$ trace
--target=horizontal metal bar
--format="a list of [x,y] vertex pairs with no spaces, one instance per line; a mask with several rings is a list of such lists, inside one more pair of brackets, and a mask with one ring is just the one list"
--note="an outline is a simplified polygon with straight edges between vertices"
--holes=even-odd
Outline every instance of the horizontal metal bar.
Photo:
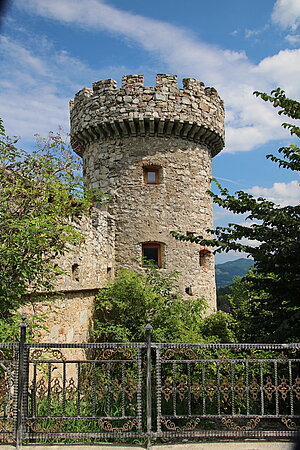
[[163,419],[182,419],[199,418],[203,419],[204,418],[227,418],[225,417],[237,419],[241,418],[245,418],[249,419],[259,417],[260,419],[267,418],[279,419],[284,418],[291,418],[295,419],[300,418],[300,415],[267,415],[253,414],[249,415],[245,414],[215,414],[217,415],[211,414],[206,414],[200,415],[202,414],[198,415],[175,415],[177,416],[171,415],[161,415],[162,420]]
[[88,437],[93,438],[104,438],[108,437],[110,438],[131,437],[145,437],[147,433],[139,432],[126,431],[118,432],[115,431],[111,432],[53,432],[55,433],[47,432],[34,432],[32,433],[24,432],[24,439],[35,439],[41,438],[39,439],[64,438],[84,438]]
[[27,343],[24,345],[28,348],[82,348],[101,349],[105,349],[136,348],[146,348],[146,343]]
[[240,363],[251,362],[253,363],[258,362],[268,362],[272,363],[277,362],[281,362],[285,363],[290,362],[300,362],[300,359],[276,359],[278,358],[270,359],[259,358],[255,359],[205,359],[207,358],[200,359],[176,360],[171,358],[167,360],[161,360],[161,364],[170,364],[177,363],[175,364],[183,363],[181,364],[196,363],[203,363],[201,362],[210,363],[216,363],[221,365],[227,363],[225,364],[231,363],[242,364]]
[[278,344],[243,344],[245,343],[238,344],[228,343],[224,344],[220,343],[216,344],[200,344],[178,343],[151,343],[153,348],[188,349],[240,349],[240,350],[247,349],[275,350],[286,350],[290,349],[292,350],[296,349],[300,349],[300,343]]
[[18,349],[18,345],[20,344],[16,343],[0,343],[0,349],[3,348],[13,348]]
[[270,437],[292,438],[297,436],[297,431],[278,431],[274,430],[266,431],[243,430],[239,431],[223,430],[199,430],[195,431],[169,431],[153,432],[153,438],[161,437],[165,437],[169,438],[177,436],[184,437],[191,437],[189,438],[198,437],[209,437],[214,438],[221,437],[228,438],[243,437],[245,438],[249,437],[253,438]]
[[76,363],[77,364],[90,364],[111,363],[117,363],[121,364],[128,363],[126,364],[132,363],[136,363],[138,362],[138,358],[134,359],[120,360],[107,359],[99,360],[79,360],[81,359],[75,360],[64,360],[48,359],[42,360],[44,359],[32,360],[30,358],[29,363],[32,364],[41,364],[45,363],[66,364]]
[[[130,419],[130,420],[139,418],[136,416],[85,416],[81,416],[75,415],[77,416],[43,416],[27,417],[27,421],[33,422],[35,421],[50,420],[48,421],[60,419],[61,420],[74,420],[78,419],[83,420],[103,420],[101,419],[110,420],[126,420]],[[283,417],[287,417],[289,416],[285,416]]]

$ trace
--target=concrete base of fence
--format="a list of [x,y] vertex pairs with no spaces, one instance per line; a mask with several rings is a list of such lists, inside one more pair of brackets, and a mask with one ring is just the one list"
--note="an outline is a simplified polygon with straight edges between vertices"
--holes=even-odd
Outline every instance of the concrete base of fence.
[[[153,445],[153,450],[293,450],[294,444],[289,441],[271,442],[246,440],[242,442],[230,441],[208,442],[195,443],[173,444]],[[145,447],[137,445],[119,445],[104,443],[105,444],[88,445],[82,445],[78,444],[68,445],[63,444],[59,445],[24,445],[21,450],[145,450]],[[16,447],[9,445],[0,445],[0,450],[14,450]]]

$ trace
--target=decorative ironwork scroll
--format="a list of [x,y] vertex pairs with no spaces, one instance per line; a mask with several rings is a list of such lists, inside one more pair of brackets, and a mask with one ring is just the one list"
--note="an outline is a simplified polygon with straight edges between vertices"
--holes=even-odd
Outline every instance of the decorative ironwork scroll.
[[118,433],[130,431],[135,427],[136,427],[138,423],[139,422],[135,419],[128,421],[120,427],[113,427],[112,423],[107,420],[99,420],[98,423],[99,425],[104,431]]
[[256,417],[247,422],[247,424],[243,426],[238,425],[230,418],[222,418],[222,422],[227,428],[238,431],[247,431],[255,429],[258,424],[259,424],[260,420],[260,418],[258,417]]
[[182,427],[176,426],[176,424],[169,419],[161,419],[161,423],[169,430],[174,431],[193,431],[199,423],[201,419],[197,418],[195,419],[191,419],[186,425]]
[[29,353],[29,361],[40,360],[45,361],[45,362],[50,359],[58,360],[60,361],[64,361],[67,359],[66,358],[61,351],[57,349],[47,348],[45,348],[41,349],[36,349]]
[[137,358],[133,349],[125,348],[126,349],[118,348],[114,348],[116,349],[110,348],[112,349],[104,349],[100,351],[97,351],[95,358],[97,360],[110,360],[117,359],[130,360],[134,360]]
[[297,375],[295,383],[292,387],[294,393],[295,393],[297,400],[300,400],[300,377],[298,376]]
[[297,426],[295,422],[293,422],[291,418],[282,418],[281,420],[282,422],[288,429],[293,430],[297,430]]

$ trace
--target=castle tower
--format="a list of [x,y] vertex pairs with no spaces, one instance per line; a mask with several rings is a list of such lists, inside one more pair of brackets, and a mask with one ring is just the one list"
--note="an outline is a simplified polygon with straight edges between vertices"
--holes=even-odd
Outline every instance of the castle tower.
[[93,89],[82,88],[70,103],[72,147],[83,158],[84,174],[90,188],[96,188],[112,196],[107,206],[116,223],[115,253],[117,267],[132,268],[143,265],[142,257],[154,260],[162,271],[180,271],[178,284],[183,295],[204,296],[212,309],[216,307],[214,259],[210,251],[195,244],[175,240],[169,233],[173,230],[186,234],[199,234],[207,237],[206,229],[212,228],[212,203],[207,191],[210,187],[211,175],[211,159],[224,147],[224,109],[223,102],[214,88],[205,88],[203,82],[190,78],[183,79],[183,89],[178,88],[176,75],[161,75],[157,76],[155,87],[145,87],[143,75],[123,75],[122,88],[116,88],[116,80],[108,79],[93,83]]

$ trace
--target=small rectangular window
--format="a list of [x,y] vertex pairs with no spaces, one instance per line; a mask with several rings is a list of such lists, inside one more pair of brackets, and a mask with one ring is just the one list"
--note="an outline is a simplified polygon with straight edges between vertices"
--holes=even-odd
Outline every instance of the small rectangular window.
[[158,184],[159,182],[159,170],[158,168],[148,167],[144,167],[144,182],[147,184]]
[[161,245],[157,243],[146,243],[148,244],[143,244],[142,249],[143,265],[144,267],[148,267],[152,265],[152,264],[158,267],[161,267]]

